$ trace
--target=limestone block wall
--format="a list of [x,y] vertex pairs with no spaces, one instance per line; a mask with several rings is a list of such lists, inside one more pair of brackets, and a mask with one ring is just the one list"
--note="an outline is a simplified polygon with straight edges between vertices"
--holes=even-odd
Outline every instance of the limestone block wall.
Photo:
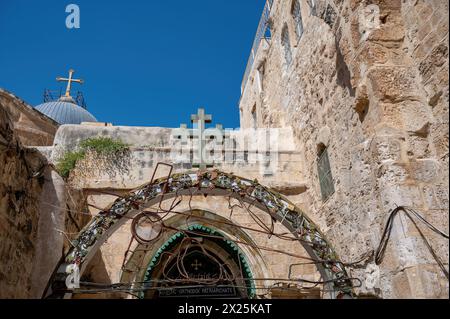
[[[332,0],[300,1],[304,32],[299,37],[291,11],[292,0],[275,0],[271,13],[272,39],[261,44],[248,81],[244,87],[240,103],[241,128],[291,128],[294,136],[292,148],[278,151],[278,170],[273,174],[262,173],[259,166],[245,162],[215,167],[248,178],[257,178],[262,184],[282,190],[318,224],[344,261],[353,262],[377,248],[390,212],[398,205],[413,207],[432,223],[448,233],[448,58],[448,7],[443,1],[384,1]],[[84,190],[90,204],[103,208],[115,199],[100,193],[106,190],[124,192],[149,181],[158,161],[172,163],[170,137],[171,129],[152,128],[64,126],[58,131],[51,157],[54,162],[66,151],[74,149],[82,139],[97,136],[106,136],[120,139],[132,146],[126,158],[114,163],[91,154],[77,166],[70,179],[73,186]],[[361,279],[363,286],[355,290],[357,294],[369,294],[384,298],[448,298],[448,281],[440,270],[414,226],[403,214],[396,219],[384,262],[376,266],[371,258],[359,268],[349,268],[350,274]],[[317,168],[319,150],[327,146],[335,191],[328,199],[322,200]],[[448,241],[424,229],[425,234],[448,269]],[[114,252],[114,245],[101,252],[107,269],[123,256]],[[292,59],[289,65],[286,60],[286,47],[281,40],[283,30],[287,30]],[[176,164],[175,171],[189,170],[192,166]],[[117,272],[106,271],[108,279],[117,279]],[[112,240],[117,245],[122,239]],[[162,170],[157,177],[168,172]]]
[[[211,212],[206,216],[208,220],[193,216],[188,219],[176,214],[169,214],[165,219],[165,225],[173,227],[200,224],[220,231],[226,234],[231,239],[245,242],[247,237],[251,239],[247,245],[239,245],[250,263],[254,278],[288,279],[289,274],[289,268],[291,264],[305,263],[304,259],[295,256],[309,257],[299,242],[282,240],[274,236],[270,238],[266,235],[255,231],[240,229],[241,226],[262,230],[255,223],[244,209],[235,208],[231,217],[227,199],[222,197],[194,197],[189,206],[189,198],[184,197],[182,202],[175,211],[188,213],[190,208]],[[100,248],[100,252],[87,268],[84,275],[96,282],[106,282],[110,283],[142,281],[142,276],[155,253],[174,233],[168,231],[156,242],[151,245],[144,246],[138,246],[136,240],[130,248],[124,272],[122,268],[125,254],[132,238],[130,220],[110,237],[106,243]],[[312,265],[304,265],[292,268],[291,278],[300,278],[310,280],[320,280],[320,275]],[[270,288],[278,282],[276,279],[269,281],[259,281],[255,284],[266,289],[258,289],[257,294],[270,297]],[[107,207],[115,197],[107,196],[102,197],[97,194],[95,198],[97,204],[101,207]],[[261,220],[270,225],[269,215],[255,209],[254,211]],[[279,234],[289,232],[282,226],[278,224],[275,227],[275,233]],[[146,253],[142,256],[132,258],[132,252],[145,249]],[[236,226],[224,226],[223,220]],[[291,255],[282,254],[272,250],[284,251]],[[171,202],[170,199],[163,207],[167,209]],[[99,270],[99,264],[106,272]],[[92,210],[93,215],[98,211]],[[260,247],[269,249],[258,249]],[[178,219],[178,223],[173,221]]]
[[[78,216],[66,220],[68,210],[76,210],[84,203],[81,199],[74,202],[66,201],[67,195],[64,182],[56,173],[45,157],[37,150],[23,146],[9,113],[9,109],[0,103],[0,261],[0,298],[40,298],[53,271],[63,254],[65,237],[62,233],[73,232],[73,224],[87,222]],[[72,192],[73,196],[78,195]]]
[[[79,125],[63,125],[57,132],[51,158],[55,165],[66,151],[75,150],[81,141],[93,137],[108,137],[119,140],[130,145],[130,152],[119,158],[113,159],[104,158],[94,153],[88,154],[85,160],[77,164],[77,168],[70,178],[71,186],[81,189],[89,189],[104,188],[128,190],[149,182],[156,167],[159,162],[174,164],[174,173],[187,171],[192,169],[192,160],[188,152],[186,157],[182,156],[180,162],[176,162],[181,154],[171,136],[173,130],[169,128],[110,127],[95,127]],[[292,143],[286,138],[272,155],[267,169],[262,155],[242,147],[234,149],[235,159],[230,161],[221,156],[214,168],[252,179],[257,179],[266,185],[290,195],[297,195],[305,190],[305,186],[298,172],[295,168],[301,165],[300,155]],[[191,141],[185,148],[195,153],[197,148],[196,143]],[[160,177],[169,172],[163,167],[156,177]],[[233,135],[248,134],[248,132],[236,131]]]
[[24,101],[3,89],[0,88],[0,104],[5,108],[6,108],[10,116],[16,134],[23,145],[32,146],[49,146],[53,145],[53,140],[59,124],[34,109],[25,102]]
[[[297,38],[290,0],[275,0],[271,13],[272,35],[268,49],[259,55],[240,101],[241,125],[245,129],[254,125],[253,111],[256,105],[257,125],[261,127],[292,127],[302,164],[294,169],[309,190],[294,199],[321,227],[345,261],[354,261],[377,247],[390,211],[398,205],[412,206],[432,223],[448,232],[448,5],[441,1],[300,1],[303,21],[303,34]],[[427,298],[448,297],[448,282],[410,221],[401,216],[395,225],[385,261],[379,266],[370,263],[364,270],[354,269],[351,273],[363,280],[363,286],[356,292],[373,294],[385,298]],[[334,195],[324,201],[321,196],[317,167],[318,150],[327,146],[335,189]],[[426,232],[437,252],[448,268],[448,240]],[[282,45],[281,36],[285,27],[288,31],[293,63],[286,63],[286,45]]]
[[[83,139],[100,136],[118,139],[130,145],[130,151],[115,158],[106,157],[93,152],[88,152],[85,158],[77,163],[68,180],[71,187],[82,190],[89,204],[89,212],[93,215],[106,208],[118,198],[112,194],[121,195],[145,183],[149,183],[158,162],[173,164],[170,134],[172,130],[161,128],[105,127],[96,127],[65,125],[58,130],[51,158],[55,164],[63,153],[75,149]],[[261,163],[257,161],[253,163],[249,162],[249,154],[243,160],[230,163],[218,164],[214,168],[227,172],[232,172],[245,178],[258,179],[262,184],[280,191],[291,198],[296,198],[307,189],[294,168],[301,166],[299,155],[295,150],[289,151],[288,143],[284,143],[277,154],[277,171],[272,174],[265,174],[261,170]],[[86,270],[84,278],[92,281],[110,283],[120,282],[122,274],[121,268],[125,252],[131,239],[130,223],[127,223],[108,240]],[[290,264],[302,262],[305,260],[262,250],[258,256],[249,253],[249,258],[259,261],[254,265],[256,270],[262,259],[266,265],[255,274],[265,278],[287,278]],[[258,245],[289,252],[303,256],[308,255],[298,242],[286,241],[268,237],[256,232],[248,232],[250,236]],[[191,203],[191,207],[208,211],[223,218],[230,218],[229,203],[223,198],[194,198]],[[319,276],[314,267],[300,266],[292,269],[292,275],[312,280],[318,280]],[[254,227],[255,223],[250,218],[248,214],[236,208],[231,221],[247,227]],[[192,170],[192,163],[184,164],[174,164],[174,173]],[[161,167],[155,178],[163,177],[169,173],[167,167]],[[188,212],[187,198],[178,209]],[[266,220],[268,216],[259,212],[260,218]],[[277,232],[287,232],[278,225]],[[275,282],[267,282],[265,287],[270,287]],[[195,145],[188,146],[195,150]],[[245,134],[243,131],[235,134]],[[219,230],[221,225],[215,225]]]
[[0,148],[0,254],[2,262],[0,266],[0,298],[24,298],[28,296],[28,292],[31,288],[30,281],[33,260],[35,256],[34,245],[40,213],[38,203],[44,180],[40,178],[32,178],[32,174],[40,171],[47,164],[37,152],[23,149],[19,146],[13,131],[12,124],[5,110],[0,107],[0,131],[1,137]]

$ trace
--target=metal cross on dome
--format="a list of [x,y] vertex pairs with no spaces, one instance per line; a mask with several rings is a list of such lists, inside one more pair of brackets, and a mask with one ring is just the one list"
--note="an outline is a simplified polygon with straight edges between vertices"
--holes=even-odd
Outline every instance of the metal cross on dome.
[[69,78],[64,78],[58,77],[56,80],[60,82],[68,82],[67,85],[65,96],[66,97],[70,97],[70,94],[72,83],[73,82],[81,84],[85,83],[84,82],[84,81],[80,79],[73,79],[73,74],[76,72],[72,69],[70,69],[69,72]]
[[217,143],[221,143],[226,135],[223,129],[223,126],[219,124],[214,128],[210,129],[206,129],[206,124],[211,123],[212,121],[212,115],[206,114],[205,109],[203,108],[199,108],[197,114],[191,114],[191,123],[197,124],[197,128],[192,129],[188,129],[186,124],[181,124],[180,128],[176,134],[180,140],[182,138],[188,139],[192,139],[196,138],[198,144],[197,151],[197,157],[192,164],[193,167],[198,168],[202,170],[208,168],[213,167],[214,163],[209,162],[205,159],[206,141],[215,138]]

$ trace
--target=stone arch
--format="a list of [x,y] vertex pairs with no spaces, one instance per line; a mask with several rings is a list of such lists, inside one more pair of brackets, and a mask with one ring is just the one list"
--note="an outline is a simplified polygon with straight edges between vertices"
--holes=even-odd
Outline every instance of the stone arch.
[[84,269],[103,243],[130,218],[160,202],[184,195],[202,196],[229,196],[250,204],[266,212],[276,220],[281,223],[295,235],[306,251],[315,261],[318,270],[321,274],[331,298],[339,298],[352,297],[352,283],[346,271],[344,266],[331,246],[315,224],[297,207],[281,195],[267,188],[255,181],[218,171],[200,171],[174,174],[169,177],[156,180],[133,191],[126,196],[118,199],[107,209],[95,216],[91,221],[79,234],[76,240],[72,242],[73,246],[51,279],[45,295],[55,297],[71,297],[66,293],[68,286],[73,285],[77,273],[83,273]]
[[[196,205],[192,205],[192,210],[186,223],[186,215],[182,215],[176,214],[167,219],[164,219],[164,224],[170,229],[185,229],[189,226],[201,225],[222,234],[223,237],[232,242],[238,240],[246,245],[237,246],[248,262],[249,267],[254,278],[273,278],[269,267],[260,251],[257,247],[257,244],[249,234],[231,220],[218,214],[205,209],[200,208]],[[126,264],[126,271],[122,272],[120,283],[139,282],[143,282],[146,270],[142,268],[138,269],[134,265],[147,265],[151,263],[152,258],[157,254],[159,249],[165,245],[167,240],[171,235],[175,235],[178,231],[168,231],[166,236],[162,236],[150,244],[152,246],[138,245],[134,249],[137,253],[130,257]],[[269,291],[270,281],[265,281],[257,280],[265,286]],[[265,291],[261,287],[258,292]],[[143,255],[144,248],[148,251]],[[263,293],[258,293],[258,295],[263,295]],[[189,212],[182,210],[185,213]]]
[[[164,224],[171,229],[185,229],[193,226],[200,225],[221,233],[223,237],[232,241],[238,239],[246,244],[238,248],[251,266],[250,269],[254,278],[271,278],[272,275],[266,261],[257,246],[257,244],[250,235],[231,220],[196,205],[192,205],[192,210],[187,224],[186,220],[186,216],[177,214],[164,220]],[[152,260],[161,248],[165,246],[170,238],[178,233],[178,231],[173,230],[165,236],[161,236],[145,248],[147,249],[146,253],[142,253],[143,249],[145,245],[138,243],[134,249],[136,252],[127,260],[125,270],[121,274],[121,283],[138,282],[145,281],[147,269],[143,268],[137,269],[135,265],[140,264],[147,265],[151,264]],[[262,282],[268,288],[271,282]],[[184,214],[188,212],[183,210]]]
[[[221,263],[228,265],[235,278],[247,278],[245,279],[238,279],[238,286],[244,287],[237,290],[246,291],[241,294],[250,298],[256,295],[255,285],[253,280],[254,276],[250,265],[246,256],[237,244],[232,241],[220,231],[201,224],[194,224],[186,228],[187,231],[192,231],[196,236],[207,235],[206,238],[211,235],[222,239],[215,239],[216,243],[210,243],[204,249],[212,252],[217,255]],[[165,268],[162,261],[165,252],[180,244],[182,245],[182,241],[185,237],[182,232],[176,232],[167,240],[164,243],[152,257],[145,269],[145,274],[142,282],[149,282],[155,273],[160,272],[162,268]],[[177,259],[172,256],[165,259]],[[155,295],[155,291],[150,291],[151,295]],[[229,258],[231,254],[235,258]],[[147,293],[142,293],[141,296],[142,297]]]

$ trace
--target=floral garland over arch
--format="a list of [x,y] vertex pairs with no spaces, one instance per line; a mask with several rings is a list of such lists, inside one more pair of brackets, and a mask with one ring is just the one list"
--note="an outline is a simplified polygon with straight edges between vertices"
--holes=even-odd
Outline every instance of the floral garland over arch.
[[246,179],[230,174],[214,170],[174,174],[169,177],[156,180],[133,191],[126,196],[118,199],[107,209],[95,216],[91,221],[79,234],[76,240],[72,242],[73,247],[66,256],[64,261],[50,281],[51,292],[47,290],[46,295],[63,296],[68,284],[73,278],[75,268],[82,272],[99,247],[121,226],[128,220],[144,210],[164,200],[183,195],[203,195],[226,196],[234,197],[251,204],[267,212],[291,231],[315,261],[318,269],[331,293],[331,298],[349,298],[353,296],[351,280],[347,274],[343,263],[339,261],[337,255],[318,228],[302,211],[281,195],[263,186],[256,181]]

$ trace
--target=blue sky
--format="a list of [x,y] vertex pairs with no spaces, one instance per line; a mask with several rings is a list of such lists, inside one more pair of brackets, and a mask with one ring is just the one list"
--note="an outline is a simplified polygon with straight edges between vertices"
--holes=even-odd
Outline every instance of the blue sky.
[[[54,81],[57,76],[66,76],[70,67],[76,70],[75,77],[85,79],[84,86],[75,85],[75,90],[81,89],[85,96],[89,111],[101,121],[112,122],[116,125],[176,127],[181,123],[188,123],[190,115],[203,105],[212,116],[214,123],[221,123],[228,128],[237,128],[239,124],[238,106],[241,82],[258,23],[264,4],[264,0],[129,0],[125,1],[89,0],[56,1],[44,0],[0,0],[0,87],[7,89],[34,106],[41,103],[44,89],[58,89],[64,85]],[[65,7],[71,3],[79,5],[81,12],[81,28],[68,30],[65,25],[66,16]]]

